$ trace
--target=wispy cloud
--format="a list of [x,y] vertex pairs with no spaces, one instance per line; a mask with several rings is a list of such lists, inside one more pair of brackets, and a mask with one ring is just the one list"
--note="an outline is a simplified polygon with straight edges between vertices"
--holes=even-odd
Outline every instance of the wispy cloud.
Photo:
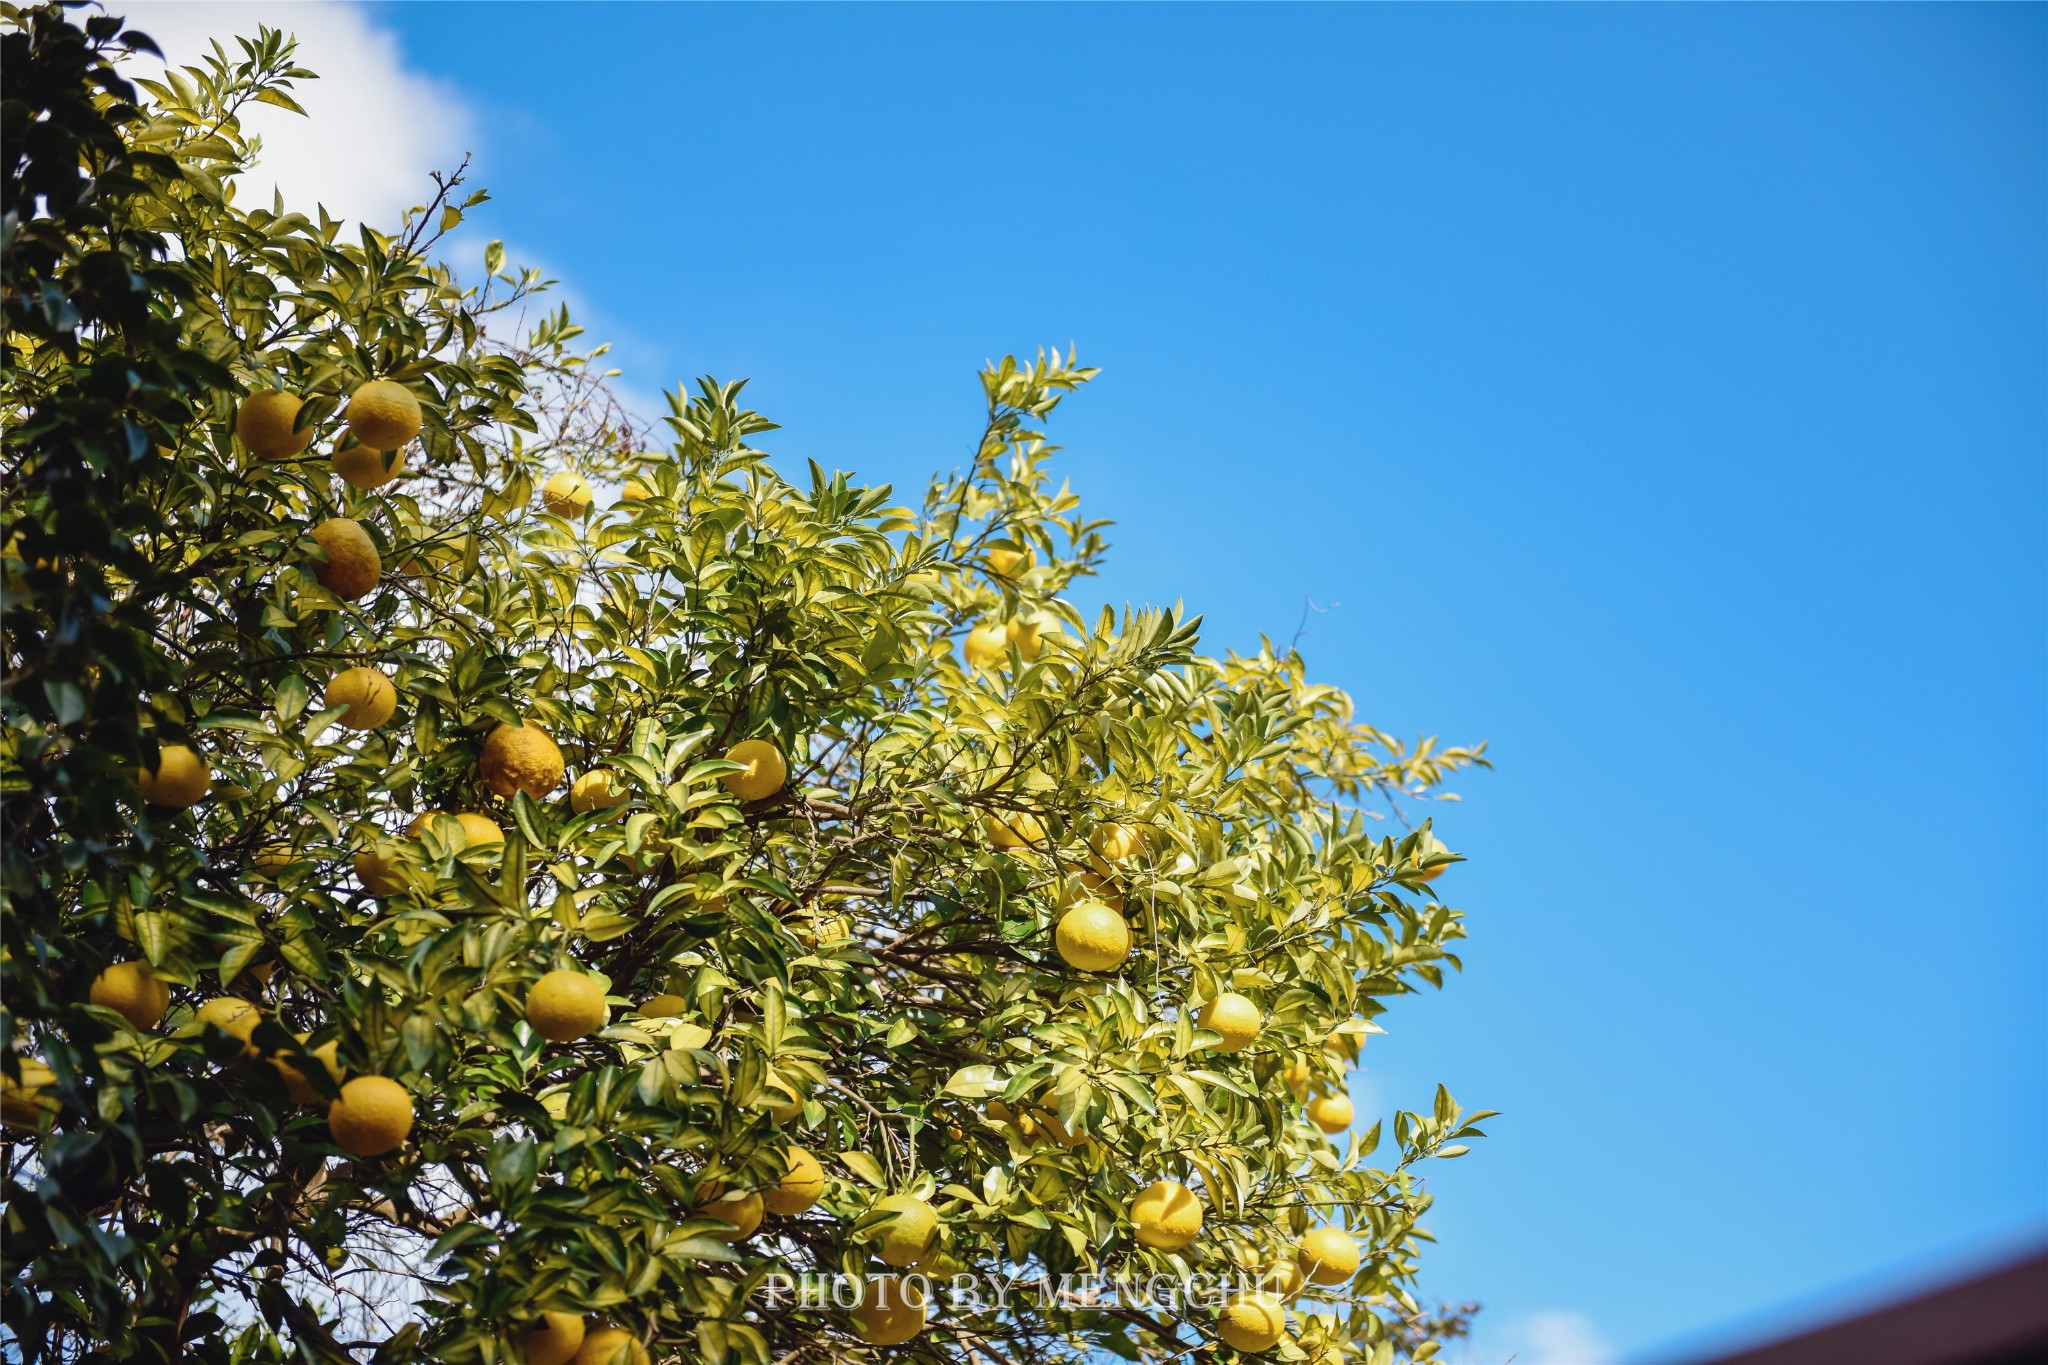
[[1608,1365],[1616,1359],[1615,1351],[1588,1315],[1573,1310],[1553,1310],[1530,1315],[1519,1323],[1511,1338],[1517,1348],[1514,1357],[1515,1365]]
[[217,39],[232,58],[240,58],[235,36],[253,36],[261,23],[298,37],[298,60],[322,79],[300,83],[293,91],[308,117],[260,104],[244,112],[244,127],[264,140],[255,171],[243,180],[242,194],[268,197],[277,189],[291,206],[309,212],[317,202],[335,216],[391,228],[407,207],[422,202],[433,192],[429,172],[453,169],[478,141],[479,121],[451,86],[407,66],[399,39],[358,6],[342,3],[244,4],[205,0],[117,0],[113,8],[156,41],[174,66],[195,63]]

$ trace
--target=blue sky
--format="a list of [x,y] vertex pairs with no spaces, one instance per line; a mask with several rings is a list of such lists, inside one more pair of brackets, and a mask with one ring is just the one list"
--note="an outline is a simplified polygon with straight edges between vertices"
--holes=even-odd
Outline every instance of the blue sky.
[[1312,598],[1304,649],[1382,727],[1492,743],[1499,771],[1473,778],[1438,827],[1472,861],[1442,884],[1472,925],[1465,976],[1390,1013],[1356,1093],[1368,1110],[1424,1106],[1439,1079],[1470,1106],[1505,1110],[1487,1143],[1440,1174],[1430,1292],[1487,1304],[1469,1361],[1659,1360],[1773,1330],[2048,1235],[2048,781],[2048,198],[2048,26],[2039,7],[738,7],[405,5],[369,11],[451,110],[495,199],[485,229],[561,277],[642,391],[700,374],[753,377],[755,403],[785,425],[773,448],[909,487],[967,455],[984,357],[1072,339],[1104,377],[1057,419],[1076,488],[1117,525],[1112,569],[1082,600],[1186,601],[1216,649],[1292,635]]

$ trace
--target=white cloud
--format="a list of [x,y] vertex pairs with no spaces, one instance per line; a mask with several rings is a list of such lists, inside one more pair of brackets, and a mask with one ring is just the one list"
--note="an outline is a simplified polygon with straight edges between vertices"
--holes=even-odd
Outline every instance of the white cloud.
[[1578,1311],[1561,1310],[1536,1313],[1523,1320],[1511,1337],[1518,1347],[1513,1357],[1516,1365],[1607,1365],[1616,1358],[1613,1347],[1607,1342],[1589,1316]]
[[[478,146],[480,121],[449,84],[407,66],[399,39],[363,7],[338,0],[299,0],[295,3],[238,3],[233,0],[106,0],[130,25],[153,37],[173,66],[195,63],[217,39],[232,59],[240,60],[236,36],[251,36],[264,24],[298,38],[296,61],[320,76],[292,89],[306,116],[264,104],[243,110],[244,128],[264,140],[256,167],[240,179],[238,203],[262,207],[280,190],[288,208],[310,214],[317,203],[337,217],[395,231],[404,210],[432,196],[431,171],[449,171]],[[604,313],[577,294],[566,275],[507,242],[508,263],[535,266],[562,282],[538,300],[548,310],[566,301],[592,346],[601,340],[629,341]],[[485,238],[496,236],[487,205],[440,245],[463,278],[480,279]],[[669,410],[657,387],[616,380],[612,389],[633,415],[652,425]],[[488,187],[488,175],[473,166],[467,187]],[[140,58],[135,73],[153,76],[156,63]],[[655,355],[659,349],[641,345],[629,349]]]
[[158,42],[173,66],[195,63],[216,38],[233,59],[241,57],[235,36],[254,36],[259,23],[298,37],[297,61],[321,77],[297,84],[292,92],[309,117],[264,104],[244,110],[244,128],[261,136],[264,144],[256,169],[242,180],[241,202],[260,203],[280,189],[289,207],[310,213],[314,204],[324,204],[333,215],[393,230],[405,209],[431,196],[430,170],[452,170],[476,144],[478,122],[449,86],[406,66],[399,39],[357,6],[343,3],[233,3],[215,0],[114,0],[111,8]]

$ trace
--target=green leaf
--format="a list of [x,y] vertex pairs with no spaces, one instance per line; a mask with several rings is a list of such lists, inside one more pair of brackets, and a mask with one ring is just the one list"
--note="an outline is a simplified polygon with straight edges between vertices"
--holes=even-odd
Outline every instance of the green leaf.
[[887,1188],[887,1183],[883,1170],[875,1158],[862,1151],[842,1151],[839,1155],[839,1160],[862,1181],[877,1188]]

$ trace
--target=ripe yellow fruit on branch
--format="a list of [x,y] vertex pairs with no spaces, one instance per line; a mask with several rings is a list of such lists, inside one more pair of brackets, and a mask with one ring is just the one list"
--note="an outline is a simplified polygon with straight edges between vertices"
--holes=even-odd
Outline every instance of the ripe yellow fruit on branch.
[[1147,850],[1147,840],[1144,830],[1137,826],[1110,822],[1099,825],[1090,839],[1090,847],[1097,854],[1110,862],[1123,862],[1143,856]]
[[936,1211],[924,1200],[905,1194],[883,1196],[874,1203],[872,1212],[889,1215],[888,1220],[876,1228],[875,1243],[879,1255],[889,1265],[903,1269],[916,1265],[928,1255],[936,1243],[939,1221]]
[[485,785],[498,796],[508,798],[522,790],[535,800],[542,800],[560,784],[565,768],[562,752],[544,730],[528,721],[517,726],[501,723],[485,738],[480,757],[480,772]]
[[385,485],[404,471],[404,451],[389,453],[360,444],[336,447],[331,458],[334,471],[349,486],[364,490],[372,490]]
[[152,1029],[161,1022],[169,1007],[170,995],[168,986],[153,975],[144,964],[130,961],[115,963],[97,976],[91,984],[88,996],[90,1003],[111,1009],[120,1014],[137,1030]]
[[359,386],[352,395],[345,415],[349,429],[358,442],[379,451],[396,451],[419,435],[423,418],[419,401],[404,385],[388,379],[370,381]]
[[764,1102],[762,1106],[776,1123],[788,1123],[800,1118],[805,1108],[806,1100],[795,1092],[787,1083],[778,1080],[763,1087]]
[[610,771],[600,769],[583,772],[571,783],[570,798],[572,809],[579,814],[602,809],[611,809],[630,799],[630,794]]
[[[319,1103],[325,1098],[304,1072],[290,1062],[273,1055],[271,1063],[284,1083],[291,1099],[296,1103],[309,1104]],[[343,1075],[338,1056],[339,1040],[331,1040],[311,1050],[313,1056],[321,1065],[331,1079],[338,1083]],[[310,1035],[298,1034],[298,1039],[303,1045]]]
[[[1448,854],[1449,850],[1437,840],[1432,832],[1424,834],[1415,851],[1415,856],[1418,861]],[[1435,881],[1453,864],[1445,863],[1419,873],[1415,879],[1424,883],[1430,883]]]
[[264,390],[247,396],[238,407],[235,422],[236,434],[252,454],[265,460],[284,460],[301,453],[312,442],[313,429],[295,430],[294,425],[303,404],[299,396],[280,390]]
[[856,1335],[871,1345],[892,1346],[908,1342],[922,1331],[926,1321],[926,1303],[923,1287],[915,1277],[876,1276],[865,1279],[860,1303],[852,1312]]
[[669,993],[662,993],[651,997],[641,1003],[636,1011],[643,1018],[670,1018],[679,1017],[688,1011],[688,1002],[681,996]]
[[591,506],[594,495],[589,481],[575,472],[563,471],[555,474],[545,481],[540,494],[544,509],[551,514],[571,519],[581,517]]
[[990,547],[986,553],[986,561],[989,571],[996,577],[1008,580],[1016,580],[1032,566],[1033,558],[1029,551],[997,545]]
[[276,878],[287,870],[297,855],[288,843],[264,843],[251,853],[249,865],[252,870],[266,877]]
[[627,478],[622,485],[618,501],[619,505],[650,500],[655,496],[655,490],[644,480],[636,476]]
[[1030,812],[1014,812],[999,817],[990,815],[986,822],[986,833],[991,845],[998,849],[1015,849],[1043,843],[1046,837],[1043,824],[1037,816]]
[[0,1124],[25,1131],[38,1132],[51,1121],[61,1106],[56,1096],[50,1092],[57,1079],[55,1072],[46,1064],[32,1058],[24,1058],[19,1063],[20,1081],[0,1074]]
[[750,1237],[758,1228],[763,1217],[764,1201],[762,1195],[756,1192],[740,1193],[713,1193],[693,1211],[697,1216],[712,1219],[728,1225],[731,1231],[710,1234],[721,1242],[734,1243]]
[[382,1156],[400,1147],[411,1130],[415,1119],[413,1099],[402,1085],[386,1077],[372,1075],[353,1078],[341,1086],[340,1096],[329,1104],[327,1123],[335,1144],[353,1155],[364,1157]]
[[1068,965],[1082,971],[1099,972],[1114,971],[1126,961],[1131,951],[1131,936],[1123,915],[1099,902],[1085,900],[1069,909],[1060,917],[1055,932],[1055,943],[1060,956]]
[[382,570],[381,558],[370,536],[360,523],[346,518],[331,518],[312,529],[311,536],[326,554],[326,562],[315,566],[314,573],[318,582],[339,597],[351,601],[358,600],[373,591],[381,580]]
[[392,681],[376,669],[364,666],[354,666],[335,675],[326,688],[323,700],[324,707],[344,706],[348,708],[335,722],[346,728],[363,731],[376,729],[390,720],[397,706],[397,694]]
[[188,808],[204,797],[210,789],[211,770],[205,759],[192,747],[181,744],[160,744],[156,767],[143,767],[137,774],[137,785],[145,801],[152,805],[178,809]]
[[1260,1271],[1257,1282],[1260,1288],[1278,1295],[1284,1300],[1290,1299],[1299,1292],[1305,1282],[1302,1270],[1296,1259],[1281,1257],[1268,1262]]
[[739,741],[725,756],[726,760],[747,765],[743,771],[723,774],[720,780],[733,795],[743,802],[763,800],[779,792],[787,781],[788,769],[785,757],[774,744],[759,738]]
[[466,849],[475,850],[490,844],[501,844],[505,841],[504,831],[488,816],[478,812],[460,812],[455,817],[463,832]]
[[1356,1242],[1349,1233],[1339,1228],[1326,1226],[1310,1230],[1300,1241],[1297,1259],[1300,1269],[1311,1283],[1328,1286],[1341,1284],[1349,1280],[1359,1267],[1360,1255]]
[[603,1028],[610,1020],[604,985],[593,974],[573,969],[556,969],[543,975],[530,990],[525,1011],[526,1020],[543,1038],[558,1043],[573,1041]]
[[761,1198],[766,1210],[779,1216],[799,1215],[816,1203],[824,1191],[825,1177],[822,1167],[813,1154],[801,1147],[791,1146],[785,1152],[787,1171],[777,1184],[762,1192]]
[[1010,621],[1005,628],[1006,643],[1016,649],[1021,659],[1028,662],[1037,660],[1043,650],[1039,624],[1022,618],[1017,618]]
[[255,1005],[239,997],[225,996],[211,999],[203,1003],[196,1012],[196,1019],[200,1024],[213,1026],[242,1042],[244,1055],[254,1056],[256,1050],[250,1040],[262,1017]]
[[984,670],[1000,665],[1008,653],[1008,635],[1002,623],[986,622],[970,630],[963,643],[963,654],[971,669]]
[[1160,1180],[1149,1186],[1132,1201],[1129,1212],[1136,1240],[1145,1246],[1166,1250],[1179,1250],[1190,1244],[1200,1232],[1204,1216],[1204,1206],[1196,1196],[1178,1181]]
[[573,1365],[650,1365],[649,1353],[635,1335],[624,1329],[616,1327],[602,1327],[588,1332],[573,1359]]
[[1353,1120],[1354,1111],[1351,1100],[1344,1094],[1333,1094],[1318,1097],[1310,1101],[1306,1108],[1307,1116],[1314,1125],[1326,1134],[1334,1134],[1349,1128]]
[[1269,1293],[1255,1292],[1236,1295],[1224,1303],[1218,1312],[1217,1335],[1230,1347],[1241,1352],[1256,1353],[1268,1350],[1279,1343],[1285,1327],[1284,1309],[1276,1296]]
[[539,1324],[522,1335],[520,1343],[526,1365],[569,1365],[584,1342],[586,1333],[584,1322],[580,1315],[544,1310]]
[[1215,1049],[1228,1053],[1240,1052],[1255,1040],[1262,1026],[1263,1018],[1256,1005],[1246,997],[1232,992],[1222,992],[1203,1005],[1197,1017],[1197,1027],[1213,1030],[1222,1037]]

